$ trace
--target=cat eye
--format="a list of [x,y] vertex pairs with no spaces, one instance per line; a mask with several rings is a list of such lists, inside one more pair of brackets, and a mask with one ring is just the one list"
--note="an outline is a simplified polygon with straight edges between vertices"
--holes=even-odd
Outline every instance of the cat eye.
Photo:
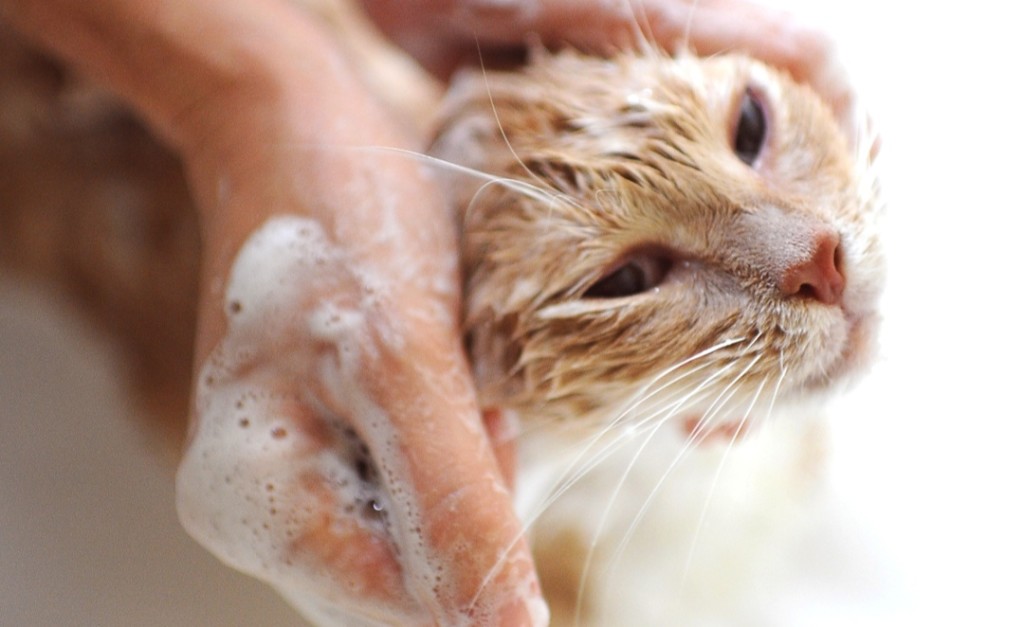
[[634,255],[595,283],[584,294],[584,298],[620,298],[640,294],[656,287],[663,281],[673,262],[668,256],[652,253]]
[[767,133],[767,123],[764,110],[760,102],[750,89],[747,89],[740,104],[733,145],[734,152],[741,161],[748,165],[752,165],[762,151]]

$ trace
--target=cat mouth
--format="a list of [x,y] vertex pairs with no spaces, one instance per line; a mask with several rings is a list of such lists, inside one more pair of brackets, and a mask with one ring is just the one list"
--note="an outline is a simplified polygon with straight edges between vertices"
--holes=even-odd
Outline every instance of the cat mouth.
[[699,445],[707,445],[715,443],[730,443],[745,437],[751,427],[750,421],[745,419],[729,420],[723,422],[717,421],[710,425],[701,415],[691,415],[682,418],[679,422],[683,434],[688,440],[692,440]]
[[[801,383],[790,391],[809,393],[827,392],[865,372],[877,351],[877,337],[878,317],[876,313],[856,314],[844,310],[846,332],[841,351],[822,371]],[[706,412],[676,416],[676,422],[683,436],[699,446],[729,444],[743,439],[759,421],[756,416],[709,418]]]

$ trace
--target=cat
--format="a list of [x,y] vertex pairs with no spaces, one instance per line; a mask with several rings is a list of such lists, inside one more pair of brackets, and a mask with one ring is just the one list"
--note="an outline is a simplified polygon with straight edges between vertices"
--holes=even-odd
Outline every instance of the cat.
[[[670,56],[652,48],[605,59],[536,50],[528,67],[513,73],[468,73],[456,82],[444,106],[432,155],[480,174],[466,177],[442,166],[463,231],[466,338],[483,404],[521,425],[519,498],[555,624],[705,624],[758,618],[775,542],[790,536],[822,456],[820,422],[791,416],[869,361],[883,266],[876,222],[881,203],[871,167],[871,137],[847,138],[817,95],[777,71],[739,55],[700,59],[684,53]],[[186,414],[196,289],[197,229],[178,164],[120,107],[55,64],[3,38],[0,72],[17,80],[6,86],[0,158],[9,173],[0,201],[0,254],[5,265],[61,281],[99,322],[112,328],[128,349],[140,398],[173,434]],[[713,493],[730,504],[721,517],[743,521],[725,529],[708,502]],[[756,423],[771,421],[771,447],[763,446]]]
[[[848,140],[818,96],[781,73],[746,57],[729,55],[706,59],[649,50],[605,59],[539,52],[523,72],[465,76],[450,92],[435,155],[496,178],[484,187],[470,177],[453,176],[447,185],[463,218],[462,250],[466,283],[465,331],[482,403],[515,414],[522,427],[521,510],[533,529],[533,547],[556,624],[711,624],[748,614],[753,623],[763,610],[752,601],[775,566],[757,563],[798,525],[800,492],[811,490],[824,445],[820,422],[798,418],[815,407],[814,398],[863,368],[871,359],[884,268],[877,223],[881,202],[871,164],[871,136]],[[733,516],[733,521],[706,516],[715,481]],[[771,418],[770,444],[746,445],[742,434]],[[752,474],[721,474],[729,448],[734,448],[732,464]]]

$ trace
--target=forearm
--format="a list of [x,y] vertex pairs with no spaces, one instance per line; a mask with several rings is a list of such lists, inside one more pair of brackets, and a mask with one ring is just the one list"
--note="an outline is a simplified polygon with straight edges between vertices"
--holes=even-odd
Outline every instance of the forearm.
[[281,3],[263,0],[194,3],[161,0],[0,0],[1,14],[21,32],[88,77],[112,89],[142,115],[158,133],[178,147],[210,135],[209,126],[224,122],[224,116],[205,117],[217,107],[236,116],[245,108],[231,105],[256,94],[265,102],[305,81],[315,80],[324,67],[334,62],[318,28]]

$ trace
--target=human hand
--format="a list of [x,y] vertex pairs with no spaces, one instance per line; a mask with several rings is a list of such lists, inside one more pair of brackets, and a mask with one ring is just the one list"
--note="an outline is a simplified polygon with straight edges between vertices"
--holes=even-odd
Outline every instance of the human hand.
[[[181,152],[201,211],[204,252],[197,360],[197,417],[180,474],[180,507],[187,527],[222,558],[283,588],[291,598],[317,598],[305,608],[314,613],[325,605],[372,620],[403,623],[449,623],[487,606],[506,624],[528,623],[540,604],[535,575],[503,482],[479,419],[457,328],[457,286],[454,229],[429,178],[409,159],[348,151],[354,146],[420,147],[377,104],[343,54],[306,14],[282,2],[211,3],[106,0],[101,2],[28,2],[8,5],[13,22],[127,98],[158,132]],[[303,250],[271,248],[268,255],[245,255],[266,234],[297,237]],[[363,507],[347,499],[338,472],[368,489],[354,490]],[[330,318],[337,312],[348,326],[340,328]],[[303,260],[280,258],[277,253],[297,253]],[[317,260],[304,255],[315,248],[324,254]],[[386,506],[386,525],[377,509]]]
[[822,30],[792,14],[763,3],[746,0],[623,0],[596,4],[588,0],[527,0],[520,2],[489,2],[485,0],[362,0],[365,7],[385,33],[438,75],[447,76],[458,64],[478,64],[480,51],[522,47],[526,34],[536,35],[548,45],[569,45],[603,54],[636,44],[640,38],[649,39],[669,50],[689,48],[701,56],[739,50],[789,72],[797,81],[810,85],[830,106],[849,137],[855,137],[855,125],[861,122],[855,109],[855,95],[831,38]]
[[[459,340],[453,228],[430,179],[405,158],[348,151],[353,146],[421,147],[381,109],[346,57],[305,14],[282,2],[208,3],[131,0],[37,0],[12,4],[14,15],[31,32],[124,95],[183,156],[203,215],[204,249],[203,294],[197,351],[198,370],[197,421],[181,475],[182,512],[188,527],[222,558],[277,585],[306,610],[328,621],[332,610],[402,624],[484,619],[483,608],[492,608],[495,624],[543,623],[535,575],[499,469],[480,423]],[[465,50],[474,33],[488,46],[520,43],[530,31],[596,49],[631,35],[634,14],[562,0],[538,3],[536,12],[513,19],[473,10],[485,3],[409,1],[397,12],[394,0],[370,4],[376,18],[402,42],[418,32],[420,57],[434,64]],[[702,53],[720,46],[754,49],[766,36],[757,28],[733,38],[718,12],[720,30],[695,30],[704,17],[688,3],[665,1],[646,5],[657,38],[666,44],[683,36],[693,14],[690,42]],[[816,49],[786,52],[781,40],[759,56],[781,55],[788,68],[817,67]],[[749,6],[718,0],[712,7]],[[431,23],[441,25],[430,42]]]

